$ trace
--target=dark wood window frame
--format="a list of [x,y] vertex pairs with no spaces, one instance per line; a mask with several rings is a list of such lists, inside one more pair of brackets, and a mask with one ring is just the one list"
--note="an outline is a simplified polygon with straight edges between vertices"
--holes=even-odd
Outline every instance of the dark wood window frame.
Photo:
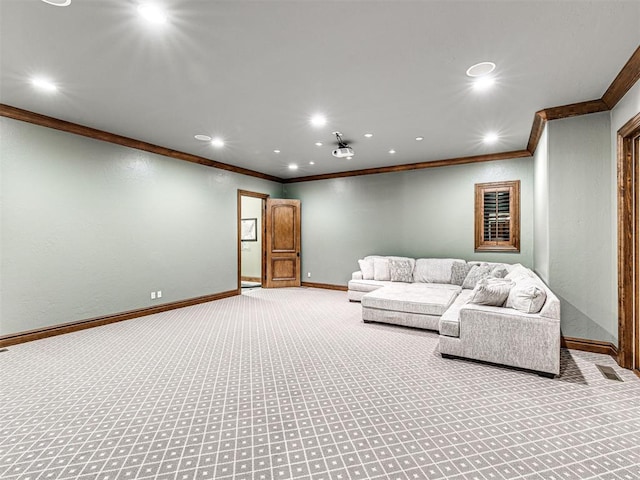
[[[520,252],[520,180],[475,184],[475,252]],[[493,217],[485,208],[485,200],[494,196],[497,203],[500,194],[509,194],[508,212],[502,212],[504,221],[500,222],[498,211]],[[500,238],[487,238],[487,232],[496,233],[500,228],[500,223],[508,230],[508,239]],[[492,226],[488,224],[490,218],[497,219]],[[508,223],[505,226],[505,219]]]

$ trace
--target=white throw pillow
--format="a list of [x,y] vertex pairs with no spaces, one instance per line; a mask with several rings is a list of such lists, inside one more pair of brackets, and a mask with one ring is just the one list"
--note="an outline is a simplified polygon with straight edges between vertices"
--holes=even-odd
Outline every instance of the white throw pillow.
[[473,290],[468,303],[501,307],[504,305],[514,284],[513,282],[499,278],[484,278],[479,281]]
[[534,278],[533,272],[529,269],[520,264],[515,264],[504,278],[516,281],[519,279],[526,278]]
[[543,306],[546,300],[546,290],[533,278],[519,278],[509,293],[505,306],[511,308],[515,309],[524,313],[539,313]]
[[374,280],[374,265],[373,258],[368,258],[366,259],[361,259],[357,261],[359,265],[363,280]]
[[386,258],[374,258],[374,280],[383,281],[390,281],[391,277],[390,276],[389,260]]

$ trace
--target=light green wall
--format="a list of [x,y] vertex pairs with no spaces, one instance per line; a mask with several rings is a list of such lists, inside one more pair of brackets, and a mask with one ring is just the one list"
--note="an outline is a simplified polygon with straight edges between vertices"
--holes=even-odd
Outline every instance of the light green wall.
[[[345,285],[357,266],[357,259],[373,253],[426,257],[431,256],[518,262],[534,267],[562,300],[563,335],[617,343],[617,294],[615,133],[640,109],[640,87],[637,83],[612,112],[548,122],[534,159],[521,159],[284,185],[205,167],[0,117],[1,238],[0,259],[0,336],[235,289],[237,272],[236,191],[242,189],[302,200],[302,259],[303,281]],[[518,179],[522,180],[521,254],[475,254],[473,250],[473,187],[474,183]],[[163,300],[151,301],[149,292],[162,289]]]
[[564,336],[582,338],[617,343],[617,296],[613,295],[611,286],[617,282],[617,268],[611,263],[615,232],[611,231],[612,200],[610,119],[609,112],[593,114],[548,122],[548,225],[549,239],[547,283],[561,301],[561,329]]
[[[369,254],[402,255],[414,257],[452,257],[472,260],[476,259],[533,265],[533,159],[526,158],[402,172],[298,183],[285,185],[286,198],[297,198],[302,200],[302,258],[303,280],[321,283],[345,285],[358,267],[357,260]],[[521,250],[520,254],[506,253],[474,253],[474,184],[488,182],[521,179]]]
[[261,260],[262,246],[262,199],[255,197],[241,196],[241,203],[242,218],[257,218],[257,241],[253,242],[242,242],[241,259],[241,276],[258,278],[262,278],[262,264]]
[[548,139],[547,128],[545,127],[539,141],[534,157],[534,269],[539,276],[547,283],[549,283],[549,173]]
[[[280,196],[283,187],[279,184],[90,139],[5,118],[0,118],[1,234],[0,336],[189,298],[237,289],[237,188]],[[162,300],[150,300],[151,290],[162,290]]]

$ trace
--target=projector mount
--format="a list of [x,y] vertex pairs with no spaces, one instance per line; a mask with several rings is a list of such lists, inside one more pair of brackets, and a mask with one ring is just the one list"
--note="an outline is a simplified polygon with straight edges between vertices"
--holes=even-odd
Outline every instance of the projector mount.
[[332,151],[332,155],[338,158],[347,158],[349,159],[355,155],[354,151],[343,138],[342,134],[337,131],[332,133],[336,136],[337,144],[338,148]]

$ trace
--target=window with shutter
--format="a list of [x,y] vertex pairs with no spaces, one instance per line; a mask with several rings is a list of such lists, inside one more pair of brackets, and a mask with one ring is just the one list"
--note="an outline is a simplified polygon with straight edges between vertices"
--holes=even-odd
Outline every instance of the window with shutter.
[[475,251],[495,251],[520,252],[520,180],[515,181],[475,184]]

